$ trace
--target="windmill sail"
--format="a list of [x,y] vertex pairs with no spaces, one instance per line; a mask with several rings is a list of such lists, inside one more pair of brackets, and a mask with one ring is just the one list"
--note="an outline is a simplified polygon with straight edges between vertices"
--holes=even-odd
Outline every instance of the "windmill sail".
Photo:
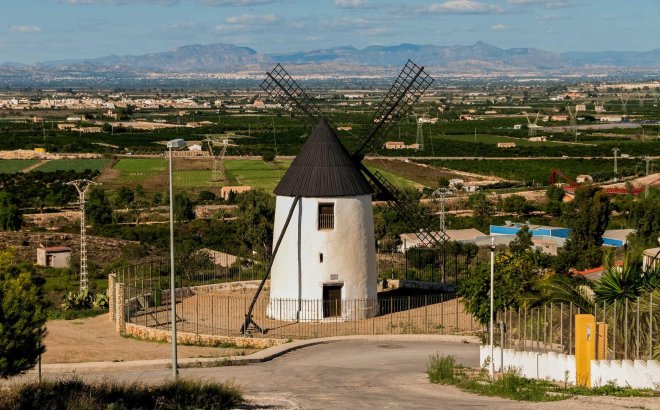
[[314,101],[298,84],[286,71],[280,64],[277,64],[273,70],[267,74],[260,86],[272,98],[287,110],[298,116],[305,118],[311,125],[315,125],[322,116],[320,110]]

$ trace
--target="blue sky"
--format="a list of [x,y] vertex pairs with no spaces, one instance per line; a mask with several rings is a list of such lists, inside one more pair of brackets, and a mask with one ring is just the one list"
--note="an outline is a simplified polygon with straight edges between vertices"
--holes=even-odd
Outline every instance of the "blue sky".
[[26,63],[57,59],[98,57],[113,54],[139,54],[166,50],[182,45],[222,42],[251,47],[260,52],[286,52],[349,45],[360,48],[370,45],[391,45],[403,43],[446,45],[467,45],[482,41],[504,48],[519,47],[536,47],[551,51],[651,50],[660,47],[660,0],[413,0],[407,1],[349,0],[2,0],[0,11],[0,62],[15,61]]

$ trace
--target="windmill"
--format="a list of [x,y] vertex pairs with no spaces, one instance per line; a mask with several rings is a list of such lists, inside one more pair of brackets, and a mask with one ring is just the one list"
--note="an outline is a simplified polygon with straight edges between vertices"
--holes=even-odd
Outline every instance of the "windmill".
[[531,136],[535,136],[537,132],[540,127],[537,124],[540,115],[540,111],[537,113],[533,122],[531,121],[529,116],[526,115],[526,116],[528,123],[528,135]]
[[[340,303],[342,298],[374,300],[376,279],[371,193],[375,192],[377,198],[387,202],[426,246],[442,245],[448,238],[443,230],[433,235],[423,219],[420,209],[412,203],[377,171],[372,173],[362,162],[367,152],[380,145],[386,134],[409,113],[413,105],[434,80],[422,68],[409,60],[373,114],[356,150],[350,151],[342,144],[316,104],[279,63],[268,73],[261,86],[273,99],[295,115],[312,124],[314,129],[276,188],[276,208],[273,251],[264,276],[246,314],[246,319],[241,329],[244,334],[256,331],[266,333],[253,320],[252,313],[258,297],[272,269],[271,298],[267,315],[278,319],[289,320],[316,320],[326,315],[326,300],[331,299]],[[303,298],[323,300],[323,312],[307,307],[301,311],[300,302]],[[283,296],[298,299],[298,307],[279,307],[272,301]],[[329,313],[344,316],[345,309],[336,305]],[[365,317],[373,316],[376,309],[365,309],[361,314]],[[301,275],[304,266],[313,266],[314,270],[306,270],[306,275]],[[276,258],[281,247],[285,256]],[[333,265],[349,270],[330,269]],[[318,287],[326,281],[330,286]],[[306,228],[303,242],[302,227]],[[286,232],[291,224],[293,231]],[[326,275],[318,279],[315,275]]]
[[225,171],[224,166],[224,159],[226,152],[228,144],[228,140],[226,139],[222,140],[222,147],[219,153],[216,154],[213,149],[215,140],[210,137],[203,141],[207,143],[207,148],[212,159],[213,163],[213,168],[211,176],[211,181],[225,181],[226,179]]

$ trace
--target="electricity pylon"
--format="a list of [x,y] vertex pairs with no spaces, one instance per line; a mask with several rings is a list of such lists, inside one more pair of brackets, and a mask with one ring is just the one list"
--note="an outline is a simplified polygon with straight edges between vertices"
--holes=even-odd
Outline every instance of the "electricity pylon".
[[88,290],[89,286],[87,266],[87,252],[86,229],[85,206],[86,198],[86,193],[91,185],[100,185],[93,181],[85,179],[79,179],[81,180],[76,180],[65,183],[67,185],[71,185],[75,187],[79,195],[79,203],[81,212],[80,225],[80,293]]
[[213,164],[213,168],[211,176],[211,180],[216,182],[221,181],[225,181],[226,178],[224,166],[224,159],[228,145],[227,140],[222,140],[222,148],[218,154],[214,154],[213,147],[215,140],[210,138],[205,139],[209,153],[212,158]]

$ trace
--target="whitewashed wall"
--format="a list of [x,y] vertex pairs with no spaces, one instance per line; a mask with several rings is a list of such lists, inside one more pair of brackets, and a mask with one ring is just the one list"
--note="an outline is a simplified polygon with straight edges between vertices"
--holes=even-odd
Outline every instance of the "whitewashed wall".
[[[515,368],[519,370],[523,376],[530,378],[544,379],[574,384],[576,379],[575,374],[575,358],[571,355],[560,354],[553,352],[542,353],[525,351],[519,351],[508,349],[504,349],[503,361],[505,370]],[[480,346],[480,363],[483,365],[490,356],[490,346]],[[501,357],[501,349],[495,346],[494,351],[495,360],[494,362],[496,371],[500,369]]]
[[[612,383],[620,387],[645,388],[660,388],[660,362],[653,360],[592,360],[591,365],[591,386],[596,387]],[[571,355],[558,354],[553,352],[541,353],[504,349],[504,369],[518,368],[522,375],[529,378],[547,379],[562,382],[566,381],[575,385],[575,357]],[[480,362],[482,366],[490,356],[490,346],[480,346]],[[500,369],[501,351],[499,347],[495,347],[494,351],[496,371]]]
[[660,389],[660,362],[653,360],[593,360],[591,363],[591,385],[594,387],[605,385],[611,382],[620,387],[645,388],[653,388]]
[[[342,300],[375,300],[377,296],[377,280],[375,246],[371,197],[367,195],[362,196],[339,198],[302,198],[293,215],[273,264],[271,275],[270,304],[267,311],[269,317],[285,320],[296,320],[297,310],[289,304],[283,305],[273,302],[277,299],[322,301],[324,284],[343,283]],[[276,211],[274,227],[274,244],[284,225],[294,197],[278,196],[276,200]],[[334,203],[334,230],[318,230],[318,203]],[[357,308],[355,304],[342,304],[342,315],[344,319],[357,319],[374,316],[378,310]],[[319,320],[323,318],[322,304],[308,303],[304,308],[304,320]],[[320,253],[323,253],[323,262],[320,262]],[[337,275],[336,279],[331,275]]]

